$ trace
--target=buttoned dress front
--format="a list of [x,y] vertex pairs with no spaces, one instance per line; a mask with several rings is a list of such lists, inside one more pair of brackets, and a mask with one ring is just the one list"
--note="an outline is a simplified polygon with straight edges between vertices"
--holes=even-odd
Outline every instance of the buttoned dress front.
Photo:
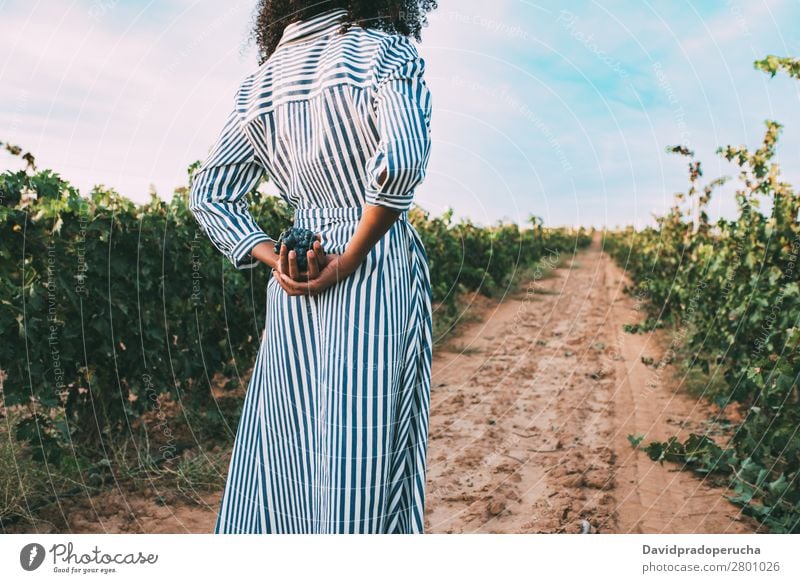
[[248,210],[247,195],[266,173],[294,211],[294,225],[320,232],[326,251],[341,254],[355,232],[365,204],[384,205],[402,213],[353,274],[315,296],[289,296],[272,277],[268,283],[265,327],[237,430],[215,533],[423,533],[431,361],[431,294],[427,258],[421,240],[407,217],[416,186],[423,180],[430,153],[430,95],[424,79],[424,62],[409,38],[355,26],[340,32],[345,10],[336,9],[287,26],[274,53],[239,85],[233,108],[214,146],[196,173],[190,195],[190,209],[213,244],[240,270],[260,265],[249,253],[255,244],[272,239],[256,223]]

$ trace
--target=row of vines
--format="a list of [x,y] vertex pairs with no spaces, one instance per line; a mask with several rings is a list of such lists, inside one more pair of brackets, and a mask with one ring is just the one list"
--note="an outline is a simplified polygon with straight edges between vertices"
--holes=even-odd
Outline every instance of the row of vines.
[[[26,159],[29,168],[0,174],[0,227],[4,236],[0,254],[0,417],[14,410],[13,432],[51,476],[71,470],[75,482],[86,483],[86,473],[99,482],[112,478],[108,448],[132,436],[135,421],[156,407],[165,392],[176,403],[195,440],[214,433],[221,438],[235,423],[236,413],[221,408],[211,389],[216,376],[229,379],[226,389],[242,391],[240,378],[255,359],[263,326],[268,269],[237,270],[211,245],[186,206],[195,164],[189,169],[189,186],[178,188],[170,202],[153,195],[148,203],[139,205],[105,187],[95,187],[86,198],[52,170],[36,170],[34,157],[7,143],[5,149]],[[514,274],[554,251],[568,253],[590,242],[585,230],[546,229],[536,217],[526,230],[505,222],[484,228],[469,221],[454,221],[451,212],[435,218],[416,206],[410,215],[425,244],[429,256],[437,323],[455,320],[463,292],[499,293],[513,282]],[[258,188],[250,195],[250,210],[265,232],[277,234],[292,222],[292,208]],[[161,452],[162,461],[179,452],[167,449]]]
[[[729,498],[775,533],[800,533],[800,194],[781,178],[780,169],[774,158],[781,125],[767,120],[763,143],[755,151],[739,145],[719,148],[718,153],[739,167],[739,186],[736,192],[738,217],[710,222],[706,211],[714,191],[729,179],[724,177],[703,183],[703,168],[690,149],[678,145],[668,150],[688,158],[690,187],[686,193],[678,194],[675,206],[657,221],[657,227],[640,230],[629,229],[609,235],[604,245],[636,283],[632,293],[648,300],[649,315],[641,330],[663,325],[673,330],[685,373],[698,373],[704,395],[723,409],[735,407],[741,418],[723,444],[707,433],[693,433],[684,440],[652,441],[645,448],[652,459],[673,461],[707,476],[717,476],[733,490]],[[772,57],[756,62],[756,67],[774,75],[781,69],[800,79],[800,60]],[[629,436],[633,444],[638,446],[642,436]],[[770,205],[769,213],[761,211],[762,205]]]

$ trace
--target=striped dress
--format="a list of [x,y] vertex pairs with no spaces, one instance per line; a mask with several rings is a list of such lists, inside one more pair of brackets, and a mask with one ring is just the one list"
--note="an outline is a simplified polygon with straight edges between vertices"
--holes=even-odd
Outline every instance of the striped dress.
[[247,195],[266,173],[294,211],[294,225],[321,233],[325,251],[341,254],[356,230],[364,204],[380,205],[400,211],[400,216],[352,275],[315,296],[288,296],[273,277],[268,282],[265,329],[239,421],[215,533],[423,533],[431,361],[431,294],[426,252],[407,216],[415,187],[423,180],[430,152],[430,97],[423,75],[425,63],[408,37],[355,26],[342,33],[339,26],[347,13],[339,8],[287,26],[273,55],[240,84],[233,108],[213,148],[195,175],[190,196],[190,209],[213,244],[240,270],[259,265],[249,253],[255,244],[278,237],[262,231],[248,211]]

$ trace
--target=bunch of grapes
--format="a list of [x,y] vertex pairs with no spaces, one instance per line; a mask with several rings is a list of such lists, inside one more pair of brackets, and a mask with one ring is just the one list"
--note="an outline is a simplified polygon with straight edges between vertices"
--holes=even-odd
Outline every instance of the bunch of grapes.
[[294,249],[297,255],[297,260],[298,268],[302,271],[308,270],[307,251],[313,248],[313,243],[316,238],[316,233],[308,229],[294,227],[290,227],[282,232],[274,247],[275,252],[279,254],[282,243],[286,245],[289,250]]

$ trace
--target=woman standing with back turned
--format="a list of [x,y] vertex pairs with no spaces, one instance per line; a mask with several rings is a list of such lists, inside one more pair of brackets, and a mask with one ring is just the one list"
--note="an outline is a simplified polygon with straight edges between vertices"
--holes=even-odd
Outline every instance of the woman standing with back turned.
[[[423,180],[430,152],[431,99],[423,77],[424,63],[409,37],[418,38],[427,13],[437,6],[434,0],[260,0],[255,31],[262,63],[239,87],[232,110],[212,150],[194,177],[190,208],[210,240],[239,270],[265,263],[274,270],[268,284],[266,326],[239,422],[215,533],[422,533],[423,523],[431,366],[431,298],[427,257],[419,236],[407,218],[415,187]],[[266,172],[294,211],[294,225],[321,234],[308,254],[308,271],[299,272],[295,251],[273,252],[274,241],[253,220],[245,197]]]

